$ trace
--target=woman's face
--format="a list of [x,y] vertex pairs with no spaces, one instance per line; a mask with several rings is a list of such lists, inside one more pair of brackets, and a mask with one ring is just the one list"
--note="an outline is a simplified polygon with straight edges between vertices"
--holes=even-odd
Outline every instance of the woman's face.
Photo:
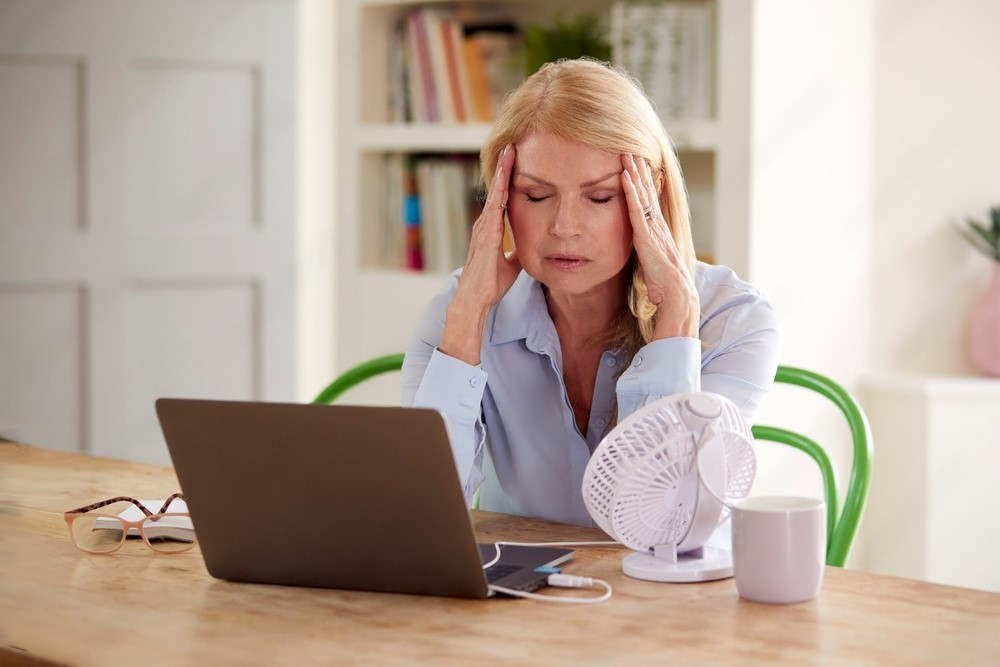
[[516,156],[507,204],[507,210],[519,260],[528,274],[548,287],[553,294],[569,296],[623,294],[623,270],[632,252],[632,231],[621,182],[621,156],[608,153],[549,134],[532,134],[516,144]]

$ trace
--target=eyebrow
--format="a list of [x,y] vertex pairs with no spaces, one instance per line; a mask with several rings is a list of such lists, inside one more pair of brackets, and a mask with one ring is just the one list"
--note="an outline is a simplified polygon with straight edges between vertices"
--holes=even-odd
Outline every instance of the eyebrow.
[[[581,184],[581,188],[585,188],[600,184],[610,178],[621,174],[621,170],[617,170],[608,173],[604,175]],[[519,171],[515,175],[530,179],[542,185],[554,186],[554,184],[546,180],[533,175],[527,172]]]

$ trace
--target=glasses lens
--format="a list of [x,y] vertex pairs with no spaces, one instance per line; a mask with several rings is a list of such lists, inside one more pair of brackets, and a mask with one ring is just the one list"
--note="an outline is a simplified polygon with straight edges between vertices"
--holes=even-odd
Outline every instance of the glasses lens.
[[185,514],[175,514],[165,513],[146,518],[142,526],[142,531],[150,547],[161,552],[180,552],[192,548],[195,543],[195,537],[193,525],[189,515]]
[[113,551],[121,545],[125,538],[125,524],[119,517],[90,513],[86,513],[73,520],[71,527],[73,538],[80,549],[94,553],[105,553]]

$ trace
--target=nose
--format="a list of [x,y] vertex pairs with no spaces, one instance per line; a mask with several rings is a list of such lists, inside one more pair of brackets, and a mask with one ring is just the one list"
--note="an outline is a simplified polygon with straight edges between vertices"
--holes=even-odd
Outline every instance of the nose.
[[580,235],[582,228],[582,212],[579,207],[574,205],[572,201],[565,198],[561,199],[554,213],[549,225],[549,233],[558,238],[571,238]]

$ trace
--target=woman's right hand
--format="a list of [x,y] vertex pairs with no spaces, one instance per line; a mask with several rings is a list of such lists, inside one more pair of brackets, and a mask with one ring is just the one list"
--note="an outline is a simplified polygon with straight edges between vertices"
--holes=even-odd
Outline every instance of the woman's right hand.
[[510,289],[522,269],[515,250],[507,257],[503,251],[505,212],[515,155],[514,145],[508,144],[501,152],[494,175],[489,186],[484,209],[472,228],[468,253],[457,290],[447,310],[445,327],[439,347],[440,351],[474,365],[479,364],[479,354],[488,312]]
[[510,288],[522,268],[514,250],[509,257],[504,255],[503,246],[506,207],[512,170],[515,159],[515,148],[509,143],[501,152],[494,175],[490,183],[484,208],[471,230],[468,255],[461,276],[456,298],[462,297],[487,309],[498,303]]

